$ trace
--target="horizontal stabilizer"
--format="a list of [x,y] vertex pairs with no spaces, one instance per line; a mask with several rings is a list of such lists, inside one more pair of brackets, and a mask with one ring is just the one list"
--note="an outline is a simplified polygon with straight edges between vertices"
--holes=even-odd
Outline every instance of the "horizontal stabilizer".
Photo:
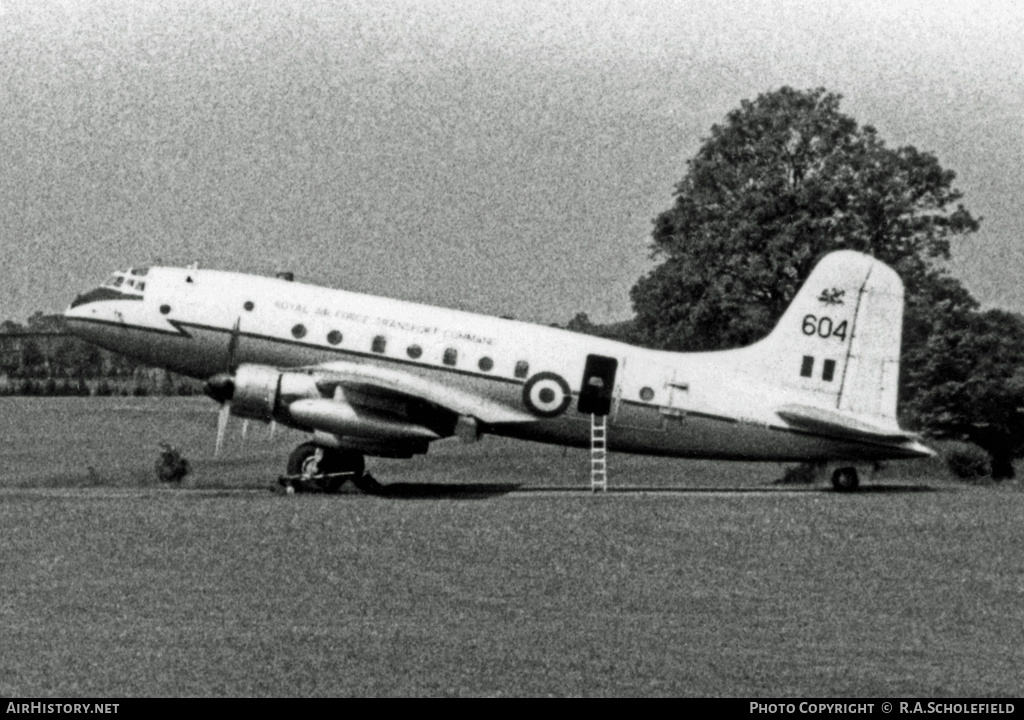
[[832,410],[809,406],[793,404],[788,404],[776,411],[777,415],[792,426],[802,429],[831,435],[858,438],[868,438],[896,442],[912,439],[913,435],[902,430],[897,426],[885,427],[866,422]]

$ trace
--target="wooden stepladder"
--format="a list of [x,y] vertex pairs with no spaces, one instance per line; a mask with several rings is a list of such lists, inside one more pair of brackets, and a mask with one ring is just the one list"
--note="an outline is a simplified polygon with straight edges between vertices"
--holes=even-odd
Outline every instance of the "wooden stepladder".
[[607,491],[607,415],[591,414],[591,486],[592,492]]

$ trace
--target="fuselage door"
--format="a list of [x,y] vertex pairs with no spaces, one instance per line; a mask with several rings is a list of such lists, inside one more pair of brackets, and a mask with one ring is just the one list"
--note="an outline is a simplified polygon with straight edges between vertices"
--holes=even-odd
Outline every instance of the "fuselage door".
[[599,415],[606,415],[610,413],[618,364],[618,359],[610,357],[597,355],[587,355],[578,403],[579,413]]

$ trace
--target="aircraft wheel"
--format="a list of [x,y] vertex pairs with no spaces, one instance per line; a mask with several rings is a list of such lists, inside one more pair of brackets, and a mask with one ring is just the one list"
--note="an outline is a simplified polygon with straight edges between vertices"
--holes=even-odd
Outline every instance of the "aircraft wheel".
[[[362,476],[364,469],[364,460],[362,454],[352,450],[337,450],[329,448],[322,448],[313,443],[304,443],[296,448],[290,455],[287,466],[287,474],[302,476],[301,482],[327,493],[337,492],[347,479],[343,477],[324,477],[335,473],[354,472],[357,477]],[[316,457],[320,450],[320,458]]]
[[831,479],[834,489],[839,492],[851,492],[856,490],[859,485],[859,477],[856,468],[850,467],[840,468],[834,471]]

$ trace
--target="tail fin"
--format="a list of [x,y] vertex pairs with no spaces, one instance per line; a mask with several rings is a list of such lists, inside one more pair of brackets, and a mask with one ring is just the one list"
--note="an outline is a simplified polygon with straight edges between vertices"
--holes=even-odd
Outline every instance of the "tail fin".
[[875,419],[886,425],[895,425],[903,309],[903,283],[894,270],[869,255],[846,250],[830,253],[818,263],[771,334],[748,350],[767,378],[784,387],[795,402]]

